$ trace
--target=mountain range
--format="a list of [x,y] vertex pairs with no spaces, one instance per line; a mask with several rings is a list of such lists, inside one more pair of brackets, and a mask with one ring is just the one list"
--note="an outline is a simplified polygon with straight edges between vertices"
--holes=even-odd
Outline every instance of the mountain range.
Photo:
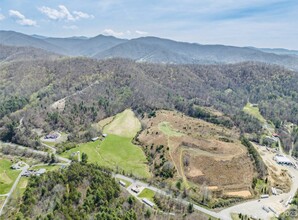
[[220,45],[205,45],[194,43],[179,42],[171,40],[154,37],[143,37],[129,40],[125,39],[121,39],[111,36],[99,35],[91,38],[83,37],[55,38],[37,35],[28,35],[12,31],[0,31],[0,44],[12,46],[31,47],[45,50],[49,52],[66,56],[84,56],[98,59],[119,58],[128,58],[139,62],[160,63],[185,64],[201,64],[224,63],[235,63],[249,61],[254,61],[280,65],[293,69],[298,70],[298,51],[282,49],[273,49],[246,47],[240,47]]

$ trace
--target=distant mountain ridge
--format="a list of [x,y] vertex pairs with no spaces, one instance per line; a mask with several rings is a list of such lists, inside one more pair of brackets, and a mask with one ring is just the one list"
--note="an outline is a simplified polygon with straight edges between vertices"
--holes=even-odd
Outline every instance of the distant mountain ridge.
[[235,63],[249,61],[255,61],[279,65],[298,70],[298,51],[294,51],[283,49],[273,49],[246,47],[242,47],[219,45],[205,45],[194,43],[181,42],[154,37],[143,37],[129,40],[125,39],[121,39],[111,36],[99,35],[91,38],[83,37],[55,38],[36,35],[31,36],[16,32],[10,31],[0,31],[0,44],[14,46],[32,47],[39,48],[62,55],[71,56],[84,56],[98,59],[119,58],[128,58],[140,62],[162,63],[185,64],[199,64],[222,63]]

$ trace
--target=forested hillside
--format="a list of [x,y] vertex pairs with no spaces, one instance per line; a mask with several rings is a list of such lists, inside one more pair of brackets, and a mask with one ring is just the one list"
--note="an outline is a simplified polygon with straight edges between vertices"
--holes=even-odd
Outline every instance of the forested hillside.
[[[2,140],[20,142],[27,145],[38,146],[37,139],[31,132],[31,128],[42,128],[47,132],[53,129],[59,129],[72,133],[71,137],[76,138],[81,132],[89,129],[91,123],[131,107],[139,115],[159,108],[175,109],[196,117],[203,117],[194,107],[195,105],[210,106],[224,113],[232,118],[232,122],[224,122],[229,126],[237,125],[245,132],[257,133],[261,128],[258,121],[241,111],[247,102],[257,103],[263,116],[277,125],[284,121],[298,123],[298,73],[278,66],[250,62],[226,65],[174,65],[137,63],[131,60],[119,59],[113,59],[102,61],[84,58],[64,58],[53,60],[18,61],[3,63],[0,67],[0,106],[1,126],[0,135]],[[19,121],[23,117],[23,127],[18,128]]]

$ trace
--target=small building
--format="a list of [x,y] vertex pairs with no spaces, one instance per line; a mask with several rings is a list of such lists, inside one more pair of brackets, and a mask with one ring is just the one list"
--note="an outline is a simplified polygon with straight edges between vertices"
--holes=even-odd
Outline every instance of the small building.
[[140,192],[140,188],[139,190],[138,186],[134,186],[136,187],[132,187],[131,190],[136,193],[139,193]]
[[45,137],[45,139],[56,139],[60,136],[56,133],[49,133],[51,134],[47,134]]
[[108,134],[102,134],[102,135],[104,138],[108,136]]
[[99,137],[95,137],[91,139],[93,142],[99,139]]
[[126,187],[126,183],[120,180],[119,183],[121,186]]
[[142,199],[143,203],[144,203],[150,207],[152,208],[154,205],[154,203],[145,198]]
[[22,168],[24,165],[25,164],[21,161],[17,162],[17,163],[12,165],[11,168],[12,169],[18,170]]
[[293,164],[287,157],[280,155],[276,155],[274,158],[274,159],[278,164],[285,165],[293,165]]

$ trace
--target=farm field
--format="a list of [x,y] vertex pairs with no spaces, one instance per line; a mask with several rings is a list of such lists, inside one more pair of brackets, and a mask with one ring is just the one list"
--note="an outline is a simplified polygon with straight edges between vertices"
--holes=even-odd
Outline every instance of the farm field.
[[[247,149],[239,142],[239,132],[235,130],[213,124],[202,120],[189,117],[178,112],[163,110],[156,111],[156,117],[146,118],[142,122],[146,124],[146,129],[142,131],[138,137],[141,144],[146,148],[148,153],[149,146],[151,146],[151,154],[156,154],[156,152],[164,152],[163,156],[174,165],[176,172],[173,181],[182,180],[183,186],[187,188],[194,187],[198,187],[204,185],[212,191],[214,190],[223,195],[249,197],[251,194],[249,190],[253,179],[255,175],[253,164],[247,154]],[[154,164],[162,162],[155,159],[161,155],[153,157],[154,162],[151,169],[153,169]],[[158,150],[157,146],[164,146],[162,150]]]
[[14,170],[10,169],[10,167],[12,164],[10,160],[0,158],[0,194],[4,194],[8,193],[14,182],[21,171],[22,170]]
[[125,111],[116,115],[113,120],[104,120],[109,123],[104,126],[104,133],[109,135],[102,141],[98,140],[94,142],[90,142],[82,144],[78,147],[72,149],[64,153],[60,156],[68,157],[74,152],[80,151],[80,153],[85,152],[88,156],[88,161],[93,163],[97,163],[102,166],[108,167],[119,171],[123,171],[128,174],[132,174],[138,177],[143,178],[148,178],[151,176],[149,172],[145,155],[141,147],[133,144],[132,140],[137,133],[141,129],[141,125],[139,121],[131,110],[125,110]]

